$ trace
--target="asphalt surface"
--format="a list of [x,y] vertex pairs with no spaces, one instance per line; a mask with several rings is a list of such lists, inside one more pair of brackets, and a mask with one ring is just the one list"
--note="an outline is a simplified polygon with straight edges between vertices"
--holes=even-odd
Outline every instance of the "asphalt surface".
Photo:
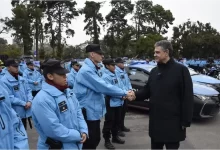
[[[181,149],[220,149],[220,113],[215,119],[195,120],[193,122],[191,127],[187,129],[187,139],[183,142],[181,142],[180,150]],[[121,144],[114,144],[117,150],[118,149],[150,149],[150,139],[148,135],[148,123],[149,119],[148,112],[135,109],[129,109],[129,111],[126,116],[126,126],[131,129],[131,132],[126,133],[126,137],[122,138],[126,140],[125,144],[119,145]],[[37,141],[38,136],[35,130],[36,129],[28,129],[27,132],[28,132],[30,148],[32,149],[36,149]],[[98,149],[105,149],[103,139],[103,137],[98,147]],[[103,122],[102,120],[102,124],[103,126]]]

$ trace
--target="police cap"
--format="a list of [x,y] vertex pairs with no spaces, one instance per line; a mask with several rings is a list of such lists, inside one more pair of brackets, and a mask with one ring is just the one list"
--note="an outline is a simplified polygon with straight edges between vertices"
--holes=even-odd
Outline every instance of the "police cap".
[[61,62],[58,60],[52,59],[50,59],[48,60],[43,63],[41,68],[43,69],[44,75],[50,73],[55,73],[59,75],[65,75],[63,74],[69,73],[69,71],[61,66]]
[[118,57],[120,58],[116,58],[115,61],[117,63],[124,63],[125,62],[122,58]]
[[28,61],[27,63],[26,61],[26,65],[33,65],[33,62],[32,61]]
[[101,62],[105,65],[115,65],[116,63],[114,60],[109,58],[110,59],[106,59]]
[[7,67],[11,66],[16,67],[20,66],[18,65],[20,64],[13,59],[10,58],[5,61],[5,66]]
[[71,61],[71,66],[75,65],[79,65],[80,67],[80,64],[76,61]]
[[99,44],[90,44],[86,46],[86,53],[90,52],[94,52],[100,54],[101,55],[105,54],[104,53],[101,49]]

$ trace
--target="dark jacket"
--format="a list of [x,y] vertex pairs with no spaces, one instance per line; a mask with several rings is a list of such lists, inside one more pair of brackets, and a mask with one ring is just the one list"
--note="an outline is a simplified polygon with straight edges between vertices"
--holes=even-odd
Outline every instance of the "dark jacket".
[[186,134],[186,130],[181,128],[182,126],[189,127],[191,123],[193,112],[193,89],[192,80],[189,73],[188,69],[183,65],[176,62],[171,58],[166,64],[160,64],[151,71],[148,82],[143,89],[136,92],[136,99],[142,100],[150,98],[149,105],[150,110],[149,115],[149,136],[154,140],[160,142],[174,142],[181,141],[185,140]]

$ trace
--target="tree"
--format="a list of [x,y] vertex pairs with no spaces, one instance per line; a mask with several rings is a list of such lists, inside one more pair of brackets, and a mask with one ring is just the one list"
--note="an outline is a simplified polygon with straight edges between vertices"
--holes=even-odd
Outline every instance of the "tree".
[[135,9],[136,7],[134,15],[132,18],[133,22],[134,20],[136,31],[136,40],[138,40],[140,36],[145,35],[148,33],[148,28],[147,24],[149,20],[149,14],[153,12],[151,12],[153,5],[152,1],[146,0],[142,1],[144,0],[139,0],[136,2]]
[[[62,33],[64,28],[66,29],[65,32],[67,36],[67,38],[71,36],[74,36],[74,30],[69,28],[69,24],[71,24],[71,20],[75,18],[75,17],[79,15],[75,7],[77,3],[75,1],[69,0],[71,1],[47,1],[47,11],[48,19],[47,17],[48,23],[44,26],[46,26],[46,30],[50,29],[51,35],[51,44],[53,48],[56,46],[57,46],[57,57],[60,58],[62,57],[63,49],[65,41],[65,38],[62,37]],[[53,28],[55,22],[55,28]]]
[[[12,0],[14,8],[12,10],[13,17],[9,19],[10,18],[6,18],[5,21],[6,26],[15,31],[12,34],[12,36],[16,38],[17,40],[22,41],[24,52],[25,55],[29,55],[33,53],[31,52],[32,48],[33,42],[32,36],[33,38],[33,30],[31,24],[33,21],[32,17],[31,19],[30,9],[26,4],[20,3]],[[14,2],[16,2],[15,4]]]
[[40,34],[42,34],[41,30],[43,30],[42,20],[43,16],[43,14],[46,8],[45,7],[44,2],[38,1],[30,1],[29,8],[30,6],[31,16],[33,19],[33,29],[35,29],[35,35],[34,33],[36,47],[35,52],[36,50],[36,58],[38,61],[38,52],[39,42]]
[[85,6],[82,10],[82,13],[85,14],[85,18],[84,22],[87,23],[84,29],[86,32],[86,34],[91,36],[93,40],[93,43],[98,44],[99,44],[99,38],[100,30],[100,25],[103,25],[103,22],[104,20],[101,13],[99,13],[100,7],[101,7],[101,3],[92,1],[87,1],[85,2]]
[[166,10],[160,5],[154,5],[151,10],[151,13],[149,15],[148,21],[152,27],[151,26],[152,33],[160,34],[164,34],[168,32],[169,25],[172,25],[174,20],[175,20],[175,19],[172,14],[170,10]]
[[0,20],[0,35],[4,33],[7,33],[8,31],[8,29],[6,25],[5,27],[5,22],[7,18],[3,19],[2,17]]
[[136,53],[139,57],[144,56],[146,57],[147,56],[152,58],[153,57],[154,49],[154,44],[158,41],[165,39],[164,37],[159,34],[149,34],[147,37],[143,37],[143,36],[139,38],[139,40],[137,42],[137,48]]
[[[127,23],[127,19],[124,18],[129,14],[132,13],[134,6],[134,4],[131,4],[131,1],[127,0],[116,1],[112,0],[111,3],[112,7],[113,7],[109,14],[105,17],[108,25],[107,34],[105,37],[105,42],[106,40],[108,45],[111,49],[111,57],[115,57],[113,55],[114,52],[117,56],[120,56],[121,54],[120,50],[116,49],[118,48],[114,49],[120,44],[116,42],[120,40],[124,35],[125,28],[129,28]],[[123,38],[127,40],[129,38]],[[117,45],[112,45],[114,43]],[[124,42],[126,41],[124,40],[123,40]],[[126,42],[127,44],[127,41]]]
[[7,44],[7,40],[3,38],[0,38],[0,45],[6,45]]
[[22,53],[21,54],[22,50],[15,45],[6,45],[5,49],[4,50],[3,52],[2,50],[0,54],[7,55],[8,57],[16,59],[20,57]]
[[181,51],[182,55],[185,57],[189,58],[193,56],[198,57],[205,57],[217,55],[220,55],[220,35],[218,31],[212,27],[210,23],[206,23],[204,24],[198,21],[196,22],[191,22],[189,19],[188,21],[178,26],[173,28],[173,34],[172,41],[173,45],[176,50],[176,54],[177,56],[177,51]]

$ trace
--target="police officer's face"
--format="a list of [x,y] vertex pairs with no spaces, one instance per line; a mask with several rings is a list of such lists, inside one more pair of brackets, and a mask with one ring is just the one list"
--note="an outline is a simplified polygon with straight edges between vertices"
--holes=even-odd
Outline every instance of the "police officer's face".
[[34,69],[34,66],[32,65],[28,65],[29,70],[30,69]]
[[66,86],[67,84],[67,79],[66,74],[62,75],[59,75],[55,73],[51,74],[47,74],[48,79],[53,81],[55,84],[62,86]]
[[118,63],[117,65],[120,69],[124,69],[124,63]]
[[115,71],[115,65],[111,64],[112,65],[106,65],[106,66],[110,72],[114,73]]
[[9,72],[12,73],[17,74],[18,72],[18,67],[13,66],[9,66],[8,69]]
[[169,54],[168,50],[163,51],[165,50],[161,49],[163,48],[159,46],[157,47],[155,47],[154,54],[155,60],[157,63],[160,62],[162,63],[166,61],[164,60],[168,60],[166,59],[169,58]]
[[92,54],[93,60],[97,63],[101,63],[104,57],[104,55],[97,53],[93,52]]
[[74,70],[75,69],[77,72],[80,68],[80,65],[76,64],[72,66]]

